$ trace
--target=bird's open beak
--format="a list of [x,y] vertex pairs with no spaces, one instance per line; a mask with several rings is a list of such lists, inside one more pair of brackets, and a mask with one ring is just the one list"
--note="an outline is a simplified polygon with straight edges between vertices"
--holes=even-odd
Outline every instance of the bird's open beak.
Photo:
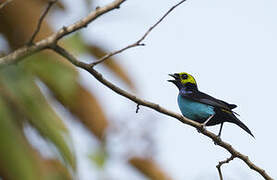
[[175,74],[167,74],[175,79],[171,80],[166,80],[169,82],[176,83],[177,81],[178,76]]

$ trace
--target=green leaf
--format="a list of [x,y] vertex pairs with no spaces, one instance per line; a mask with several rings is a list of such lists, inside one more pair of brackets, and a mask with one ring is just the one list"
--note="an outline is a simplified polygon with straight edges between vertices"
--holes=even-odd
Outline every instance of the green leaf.
[[2,96],[3,95],[1,92],[0,101],[0,160],[0,176],[5,179],[31,180],[44,179],[41,175],[41,170],[39,164],[34,156],[33,152],[30,147],[27,143],[27,141],[23,135],[21,127],[17,124],[14,116],[14,112],[9,108],[9,104],[5,102]]
[[68,50],[72,53],[78,54],[82,54],[87,52],[87,48],[85,43],[80,33],[78,33],[78,32],[74,34],[67,38],[63,40],[63,42],[67,50]]
[[35,82],[33,77],[28,74],[19,67],[10,66],[0,71],[0,84],[6,91],[10,93],[13,98],[16,102],[16,108],[20,110],[31,124],[39,131],[42,136],[48,139],[55,144],[61,154],[66,162],[70,164],[73,169],[75,169],[75,156],[71,150],[70,137],[68,132],[65,126],[62,121],[48,103],[43,95],[40,91]]
[[107,155],[106,151],[103,147],[96,150],[96,151],[90,154],[89,153],[89,157],[92,161],[92,163],[93,161],[95,165],[96,164],[98,168],[103,169],[106,161],[107,159]]
[[97,98],[93,96],[90,92],[80,85],[77,72],[74,67],[67,63],[62,57],[52,53],[51,51],[47,51],[38,54],[29,58],[24,63],[24,68],[28,71],[32,73],[44,82],[55,97],[59,102],[77,117],[79,118],[78,120],[84,124],[98,139],[103,140],[108,122],[104,113],[104,111],[101,107]]
[[24,64],[24,68],[28,71],[39,77],[53,92],[56,97],[64,104],[68,104],[70,105],[76,103],[75,98],[78,93],[78,74],[76,70],[69,64],[57,58],[57,56],[50,53],[40,53],[30,57],[25,60]]

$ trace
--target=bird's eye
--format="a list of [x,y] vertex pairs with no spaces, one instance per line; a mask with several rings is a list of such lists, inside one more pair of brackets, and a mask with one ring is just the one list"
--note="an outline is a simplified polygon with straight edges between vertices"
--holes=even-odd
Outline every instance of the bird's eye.
[[182,74],[181,78],[182,76],[182,79],[187,79],[188,77],[188,75],[186,74]]

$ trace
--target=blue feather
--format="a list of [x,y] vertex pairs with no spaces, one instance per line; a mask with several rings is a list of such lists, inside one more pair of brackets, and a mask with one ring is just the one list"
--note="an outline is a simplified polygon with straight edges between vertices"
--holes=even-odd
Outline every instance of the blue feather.
[[183,115],[184,116],[192,120],[195,120],[199,122],[199,120],[203,121],[203,122],[212,115],[215,114],[214,107],[209,105],[204,104],[187,99],[183,97],[179,94],[178,97],[178,104],[181,111]]

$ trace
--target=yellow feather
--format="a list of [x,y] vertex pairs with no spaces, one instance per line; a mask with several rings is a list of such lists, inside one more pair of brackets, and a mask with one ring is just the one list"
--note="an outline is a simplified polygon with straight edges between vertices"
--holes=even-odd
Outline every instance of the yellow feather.
[[[183,72],[181,73],[179,73],[182,85],[183,84],[189,83],[196,84],[196,82],[193,76],[187,73]],[[186,74],[188,76],[187,79],[183,79],[182,76],[184,74]]]

